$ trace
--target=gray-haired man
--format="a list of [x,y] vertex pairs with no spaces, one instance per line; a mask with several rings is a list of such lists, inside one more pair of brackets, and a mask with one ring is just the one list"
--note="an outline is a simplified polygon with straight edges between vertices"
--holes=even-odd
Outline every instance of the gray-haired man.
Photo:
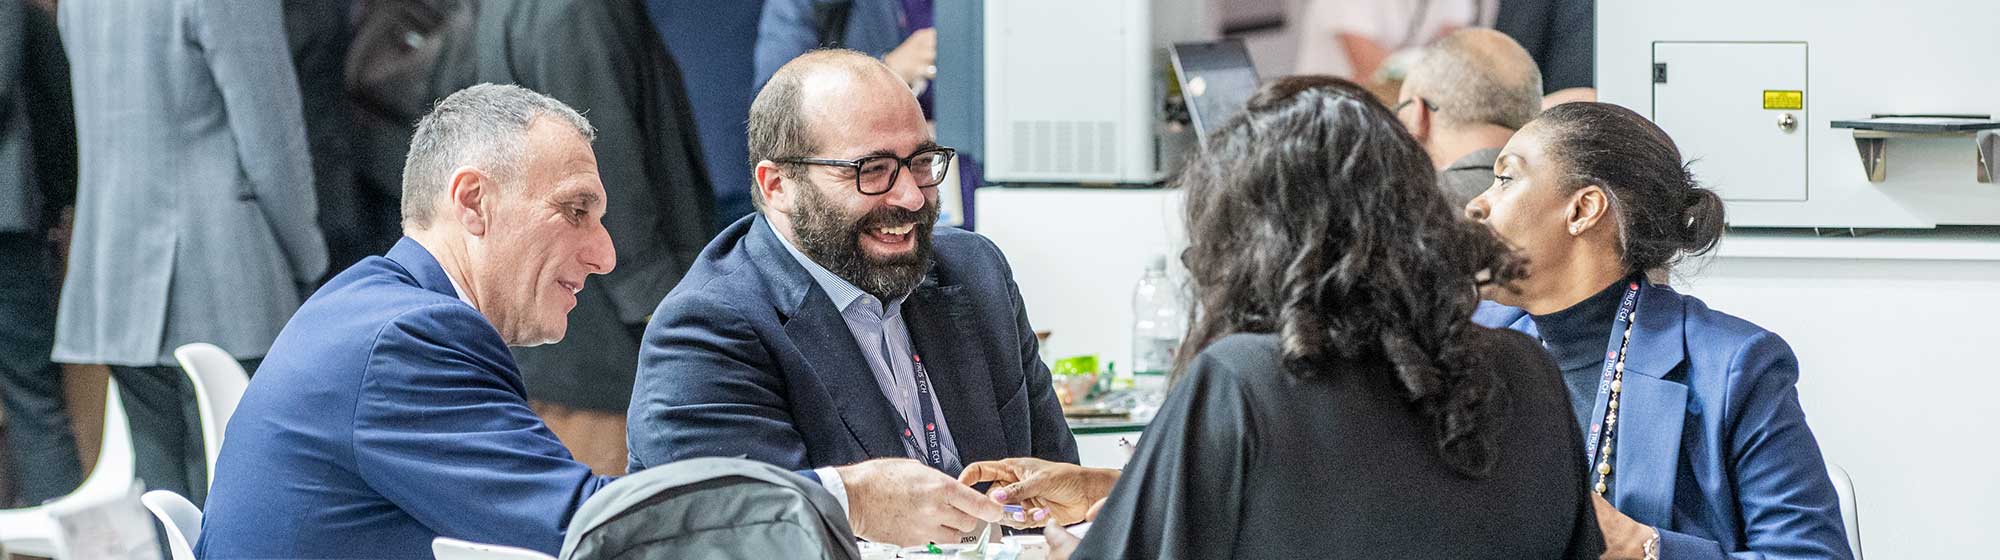
[[1533,58],[1508,36],[1488,29],[1469,29],[1447,36],[1425,50],[1424,55],[1404,81],[1394,111],[1415,138],[1421,142],[1439,172],[1439,185],[1456,205],[1462,206],[1492,185],[1494,160],[1514,132],[1538,115],[1541,102],[1541,77]]
[[[418,126],[403,176],[404,238],[384,256],[367,258],[333,278],[291,318],[241,402],[219,461],[199,547],[204,558],[429,557],[430,541],[442,536],[556,552],[575,509],[611,480],[576,462],[530,408],[509,348],[561,341],[586,278],[612,269],[616,254],[601,220],[608,202],[591,145],[595,132],[585,119],[558,101],[516,86],[485,84],[446,97]],[[940,495],[988,505],[987,519],[998,519],[1001,507],[973,490],[912,461],[877,461],[836,468],[859,513],[901,509],[901,504]]]

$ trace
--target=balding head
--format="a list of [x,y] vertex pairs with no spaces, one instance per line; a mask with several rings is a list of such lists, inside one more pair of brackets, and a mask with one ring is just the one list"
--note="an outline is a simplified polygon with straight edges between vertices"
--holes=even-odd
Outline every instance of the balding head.
[[[907,85],[879,60],[857,51],[842,49],[825,49],[808,52],[782,66],[759,92],[751,105],[748,122],[748,163],[754,168],[762,162],[788,158],[811,157],[825,150],[824,139],[828,127],[854,122],[850,117],[864,105],[877,105],[888,111],[909,111],[921,122],[921,109]],[[789,176],[802,171],[798,164],[780,164]],[[761,207],[764,198],[761,190],[753,188],[753,200]]]
[[1446,128],[1487,124],[1518,130],[1539,113],[1542,89],[1541,77],[1535,62],[1521,46],[1505,34],[1488,29],[1468,29],[1450,35],[1425,49],[1423,57],[1405,79],[1402,98],[1422,97],[1436,108],[1436,117]]

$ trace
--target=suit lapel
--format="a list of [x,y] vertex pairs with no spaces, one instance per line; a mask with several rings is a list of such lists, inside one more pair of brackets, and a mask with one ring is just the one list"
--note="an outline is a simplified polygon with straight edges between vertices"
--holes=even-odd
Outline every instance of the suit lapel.
[[998,405],[984,352],[974,332],[965,327],[964,310],[969,309],[962,285],[939,286],[927,281],[906,300],[903,313],[916,351],[923,359],[962,464],[1006,458],[1010,448],[1004,439],[999,424]]
[[1655,284],[1646,287],[1635,311],[1637,319],[1629,346],[1617,438],[1612,503],[1622,512],[1640,522],[1657,526],[1669,526],[1682,446],[1682,430],[1688,408],[1688,387],[1667,377],[1685,360],[1684,315],[1678,295],[1665,286]]
[[819,289],[811,288],[798,312],[784,327],[788,335],[797,346],[815,377],[830,395],[850,433],[868,457],[907,457],[902,441],[898,437],[902,425],[893,412],[894,408],[883,394],[844,319],[836,312],[830,299]]
[[783,246],[763,216],[754,214],[745,242],[751,260],[768,273],[772,292],[780,303],[781,320],[787,335],[801,354],[804,364],[828,394],[847,429],[867,458],[908,456],[899,435],[903,424],[894,413],[895,409],[883,394],[846,323],[825,292],[818,287],[809,274]]
[[[1640,522],[1657,526],[1668,526],[1680,460],[1682,430],[1687,411],[1688,388],[1681,383],[1666,378],[1686,359],[1682,324],[1684,316],[1678,294],[1665,286],[1655,284],[1646,286],[1635,309],[1637,320],[1627,352],[1627,370],[1622,382],[1619,422],[1616,429],[1611,503],[1623,513]],[[1508,324],[1514,330],[1539,338],[1538,328],[1530,316],[1523,311]],[[1496,320],[1505,320],[1508,314],[1482,309]],[[1596,480],[1593,465],[1591,479]]]
[[1617,428],[1611,502],[1622,512],[1646,525],[1668,526],[1681,445],[1681,430],[1686,411],[1687,387],[1681,384],[1643,375],[1627,375],[1623,381],[1620,416]]

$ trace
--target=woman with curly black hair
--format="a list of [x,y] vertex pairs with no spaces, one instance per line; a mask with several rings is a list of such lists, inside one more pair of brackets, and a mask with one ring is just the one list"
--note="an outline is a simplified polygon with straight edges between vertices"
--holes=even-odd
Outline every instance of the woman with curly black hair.
[[1326,77],[1291,77],[1267,85],[1176,180],[1185,191],[1190,248],[1184,257],[1199,304],[1171,393],[1074,558],[1596,558],[1602,549],[1587,492],[1578,435],[1557,370],[1531,338],[1470,323],[1482,285],[1506,283],[1522,268],[1488,229],[1459,219],[1438,189],[1426,156],[1389,111],[1352,83]]

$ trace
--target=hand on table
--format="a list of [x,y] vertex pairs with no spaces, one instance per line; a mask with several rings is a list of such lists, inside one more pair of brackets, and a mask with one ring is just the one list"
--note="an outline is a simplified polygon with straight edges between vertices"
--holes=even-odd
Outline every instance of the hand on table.
[[876,459],[836,469],[848,493],[850,524],[856,536],[872,541],[905,546],[915,546],[930,543],[957,543],[960,536],[979,529],[982,523],[1001,520],[1004,507],[928,465],[909,459]]
[[1073,524],[1088,519],[1094,505],[1100,505],[1117,481],[1121,471],[1110,469],[1099,469],[1032,458],[1013,458],[1004,460],[978,462],[967,466],[958,480],[967,485],[990,481],[994,483],[988,494],[997,502],[1022,504],[1027,509],[1020,517],[1001,520],[1006,524],[1017,527],[1032,527],[1044,525],[1052,519],[1057,525]]

